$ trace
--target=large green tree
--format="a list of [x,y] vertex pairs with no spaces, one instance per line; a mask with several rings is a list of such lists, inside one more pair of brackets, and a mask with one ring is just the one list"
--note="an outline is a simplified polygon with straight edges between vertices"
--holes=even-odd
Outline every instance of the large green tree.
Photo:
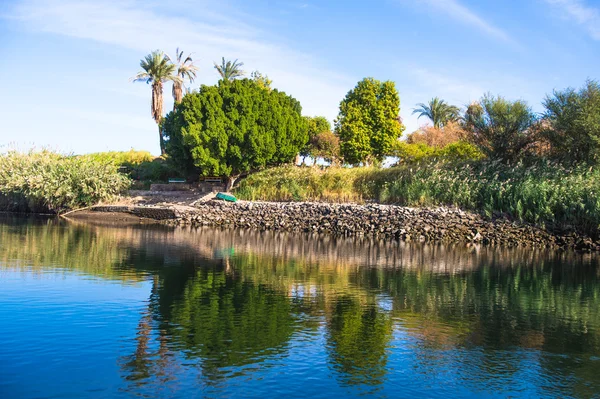
[[335,130],[341,141],[341,154],[346,162],[352,164],[368,164],[374,161],[380,161],[391,152],[395,141],[399,139],[404,129],[399,116],[400,108],[400,99],[394,83],[390,81],[381,82],[372,78],[366,78],[357,83],[355,88],[350,90],[340,105],[340,111],[336,121]]
[[531,129],[536,120],[535,115],[525,101],[509,101],[500,96],[496,97],[487,93],[478,103],[471,104],[466,111],[464,119],[464,127],[469,132],[470,138],[480,149],[484,154],[491,158],[511,162],[520,159],[526,150],[532,143],[534,138]]
[[566,161],[596,163],[600,160],[600,85],[597,81],[588,80],[585,85],[579,91],[571,88],[561,91],[555,91],[552,96],[547,97],[544,102],[546,110],[543,121],[543,134],[550,143],[552,155]]
[[441,128],[449,122],[457,121],[460,116],[460,109],[457,107],[449,104],[444,101],[436,97],[431,99],[428,104],[421,103],[417,104],[417,108],[413,110],[412,114],[418,114],[419,118],[426,117],[432,121],[434,128]]
[[176,74],[176,67],[171,61],[169,57],[160,50],[156,50],[141,60],[140,64],[142,71],[138,72],[132,79],[134,82],[141,81],[151,84],[152,92],[151,113],[153,118],[159,127],[159,135],[161,154],[165,154],[165,147],[162,132],[160,126],[163,116],[163,86],[165,82],[170,81],[178,83],[181,82],[181,78]]
[[176,109],[168,117],[164,127],[164,133],[168,140],[168,153],[173,158],[184,157],[181,163],[188,168],[196,167],[203,176],[220,176],[229,178],[229,189],[240,175],[265,167],[293,161],[296,155],[308,140],[306,121],[302,118],[300,102],[278,90],[267,91],[251,79],[241,79],[230,82],[221,81],[215,86],[202,86],[198,92],[186,95]]

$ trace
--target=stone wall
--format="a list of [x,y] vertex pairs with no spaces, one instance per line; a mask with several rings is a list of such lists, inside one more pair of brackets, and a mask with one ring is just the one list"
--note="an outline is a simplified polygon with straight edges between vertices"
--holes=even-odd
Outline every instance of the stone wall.
[[151,207],[147,206],[100,206],[92,208],[91,212],[122,212],[142,218],[157,220],[170,225],[203,226],[223,227],[267,231],[296,232],[326,234],[343,237],[369,237],[407,241],[453,243],[475,243],[511,247],[566,248],[588,251],[600,251],[600,242],[575,233],[561,234],[550,232],[535,226],[514,221],[501,217],[492,219],[454,208],[413,208],[388,205],[364,205],[348,204],[243,202],[233,203],[211,200],[192,207],[186,206]]
[[505,218],[488,219],[476,214],[452,208],[414,208],[386,205],[327,204],[321,203],[283,203],[253,202],[228,203],[217,201],[211,201],[197,205],[195,209],[176,210],[176,217],[166,223],[177,225],[208,226],[222,226],[280,231],[325,233],[341,236],[368,236],[411,241],[450,242],[465,242],[507,246],[558,247],[585,250],[600,250],[600,242],[573,233],[567,234],[555,234],[531,225],[511,221]]

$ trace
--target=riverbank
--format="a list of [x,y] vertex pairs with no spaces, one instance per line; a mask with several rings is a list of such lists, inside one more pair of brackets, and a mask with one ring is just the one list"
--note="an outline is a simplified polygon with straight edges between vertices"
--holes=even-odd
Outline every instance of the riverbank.
[[158,206],[122,205],[92,207],[89,211],[68,215],[73,218],[94,215],[103,219],[110,213],[124,213],[136,216],[144,221],[153,220],[169,225],[228,227],[268,231],[315,233],[349,237],[374,237],[392,240],[476,244],[510,247],[556,248],[571,249],[586,251],[600,251],[600,242],[571,231],[551,232],[530,224],[512,221],[505,217],[489,218],[455,208],[437,207],[420,208],[375,204],[364,205],[356,204],[336,204],[309,202],[246,202],[230,203],[211,200],[197,203],[193,206],[178,204],[162,204]]

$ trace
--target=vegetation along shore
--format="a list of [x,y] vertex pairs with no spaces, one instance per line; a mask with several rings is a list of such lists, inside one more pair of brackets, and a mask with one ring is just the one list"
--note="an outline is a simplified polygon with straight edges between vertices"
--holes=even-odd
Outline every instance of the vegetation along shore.
[[[600,84],[590,79],[579,89],[556,90],[543,100],[544,112],[536,114],[527,103],[489,94],[461,108],[438,98],[416,105],[412,111],[429,122],[407,136],[400,114],[400,96],[394,82],[364,78],[340,102],[339,113],[333,126],[327,118],[303,116],[300,101],[274,87],[269,77],[255,70],[246,78],[242,62],[223,59],[214,66],[221,79],[217,84],[192,90],[187,87],[199,73],[191,58],[178,49],[176,58],[172,59],[159,50],[149,54],[140,64],[142,69],[133,79],[151,84],[152,116],[158,125],[162,155],[158,158],[142,151],[100,153],[76,156],[43,151],[24,153],[9,151],[0,155],[0,209],[13,211],[61,213],[102,203],[109,204],[132,188],[147,189],[150,184],[177,178],[193,184],[202,178],[221,179],[238,198],[248,201],[303,202],[307,213],[297,214],[292,204],[272,209],[292,209],[281,214],[283,219],[302,218],[291,230],[336,232],[332,226],[345,224],[340,215],[350,212],[375,223],[372,229],[367,222],[363,230],[393,232],[388,235],[403,238],[407,218],[388,215],[415,207],[425,209],[455,209],[447,212],[430,211],[433,218],[423,223],[432,229],[417,234],[416,238],[433,236],[459,222],[456,215],[467,214],[490,226],[518,225],[537,237],[544,242],[595,250],[600,236]],[[229,209],[245,210],[232,224],[265,228],[266,214],[250,212],[250,205],[238,204]],[[467,224],[467,231],[480,242],[509,242],[510,236],[482,233]],[[174,108],[163,116],[163,84],[173,83]],[[222,206],[205,204],[195,210],[212,214]],[[321,203],[354,203],[346,208]],[[321,218],[323,208],[326,215],[334,215],[338,219]],[[393,205],[397,208],[382,208],[375,204]],[[194,215],[190,220],[207,221]],[[239,222],[251,218],[256,221]]]

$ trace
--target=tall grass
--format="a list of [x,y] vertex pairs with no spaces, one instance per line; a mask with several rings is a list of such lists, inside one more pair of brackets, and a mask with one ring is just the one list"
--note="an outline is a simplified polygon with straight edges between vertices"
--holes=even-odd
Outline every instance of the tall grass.
[[80,157],[103,163],[111,163],[119,167],[122,172],[126,174],[135,181],[148,183],[157,182],[165,182],[172,177],[181,177],[179,172],[163,157],[155,157],[150,153],[146,151],[137,151],[133,149],[129,151],[118,151],[100,152],[83,155]]
[[119,173],[117,165],[112,162],[97,160],[91,157],[81,157],[65,156],[48,151],[23,153],[12,151],[0,156],[0,195],[3,199],[2,207],[7,210],[17,210],[37,212],[49,212],[58,213],[71,209],[87,206],[110,199],[128,188],[130,183],[127,177]]
[[132,149],[128,151],[114,151],[93,153],[84,155],[82,157],[88,158],[101,163],[114,163],[114,165],[132,167],[147,162],[152,162],[155,157],[147,151],[137,151]]
[[332,168],[326,171],[289,167],[270,169],[251,176],[241,182],[236,194],[242,199],[284,201],[328,201],[333,202],[354,201],[358,202],[373,201],[411,206],[449,205],[480,212],[492,217],[495,213],[507,215],[517,220],[533,223],[551,229],[573,229],[598,237],[600,225],[600,169],[580,167],[568,168],[551,163],[505,165],[497,162],[485,161],[457,162],[431,162],[413,163],[387,169],[343,168]]

